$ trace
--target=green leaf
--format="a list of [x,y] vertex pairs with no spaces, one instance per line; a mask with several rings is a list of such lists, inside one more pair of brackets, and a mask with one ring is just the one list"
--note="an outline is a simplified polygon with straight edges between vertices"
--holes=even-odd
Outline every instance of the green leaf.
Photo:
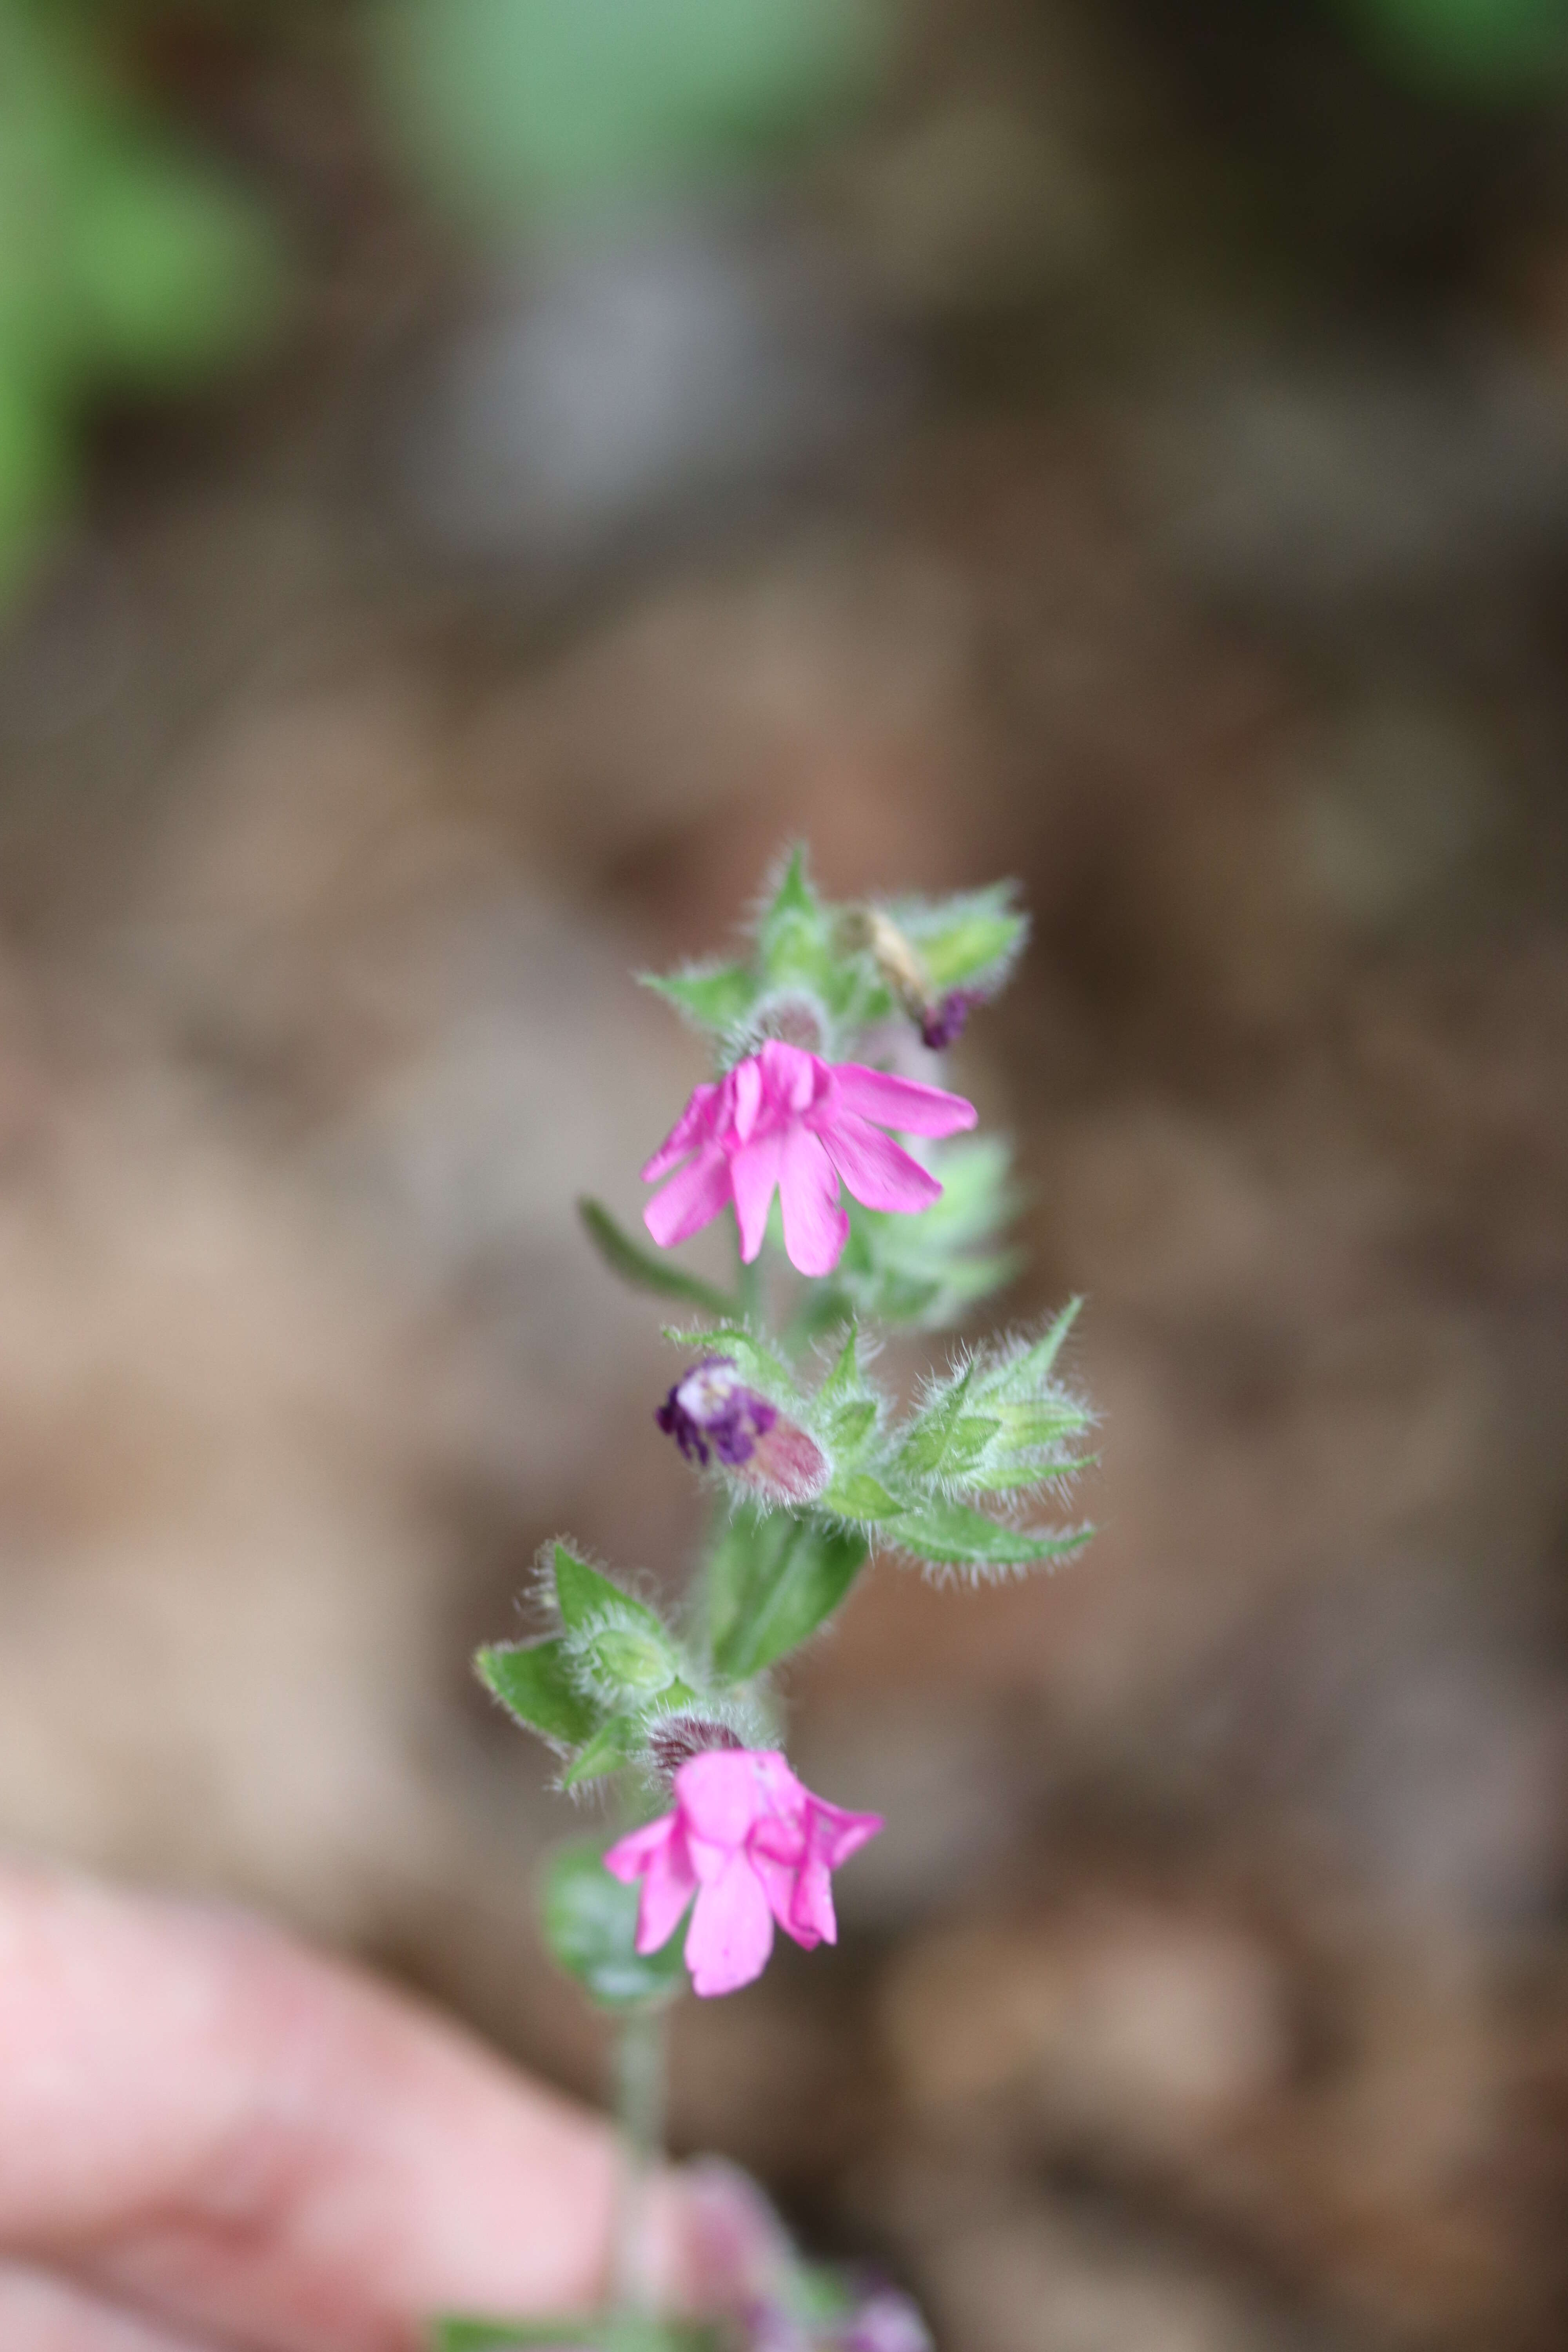
[[584,1195],[577,1200],[577,1211],[587,1235],[606,1265],[628,1286],[665,1297],[683,1299],[709,1314],[727,1318],[739,1312],[737,1300],[631,1240],[600,1202]]
[[480,1680],[521,1723],[555,1743],[575,1746],[591,1738],[598,1719],[598,1710],[577,1691],[570,1676],[564,1645],[558,1638],[532,1643],[486,1646],[478,1653],[474,1663]]
[[558,1963],[582,1983],[599,2006],[618,2010],[668,2000],[685,1986],[685,1972],[679,1930],[655,1953],[640,1957],[634,1948],[639,1898],[637,1885],[623,1885],[604,1868],[601,1845],[595,1842],[579,1842],[557,1850],[546,1865],[543,1892],[543,1926],[546,1944]]
[[563,1622],[571,1632],[586,1632],[605,1619],[616,1621],[629,1617],[664,1642],[668,1638],[657,1613],[558,1541],[553,1545],[553,1578],[556,1601]]
[[710,1572],[710,1628],[715,1672],[731,1682],[748,1680],[797,1648],[832,1615],[848,1592],[868,1553],[859,1534],[833,1529],[810,1518],[780,1512],[769,1516],[738,1506],[716,1549]]
[[620,1769],[639,1744],[640,1727],[635,1717],[616,1716],[607,1720],[576,1757],[560,1783],[566,1790]]
[[889,1540],[916,1558],[938,1565],[968,1568],[980,1572],[992,1568],[1016,1570],[1043,1565],[1072,1556],[1089,1541],[1092,1529],[1034,1531],[1013,1528],[958,1502],[936,1501],[906,1515],[890,1532]]
[[757,999],[757,985],[748,964],[733,963],[722,965],[691,966],[668,975],[640,974],[640,983],[666,999],[694,1024],[721,1034],[744,1022]]

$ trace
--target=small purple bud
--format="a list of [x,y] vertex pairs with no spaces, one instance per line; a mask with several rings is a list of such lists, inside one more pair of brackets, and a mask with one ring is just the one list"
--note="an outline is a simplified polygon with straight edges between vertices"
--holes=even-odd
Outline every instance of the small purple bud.
[[737,1468],[752,1459],[756,1439],[772,1429],[778,1418],[775,1407],[738,1381],[734,1359],[715,1355],[692,1367],[671,1390],[655,1416],[660,1429],[675,1437],[683,1455],[707,1467],[710,1446],[721,1462]]
[[691,1367],[671,1389],[655,1416],[659,1428],[675,1438],[685,1458],[707,1468],[711,1454],[753,1486],[795,1502],[804,1501],[821,1487],[826,1474],[826,1460],[810,1434],[740,1380],[734,1359],[714,1355]]
[[922,1013],[920,1024],[922,1042],[930,1050],[942,1050],[956,1041],[964,1029],[969,1013],[984,1000],[973,992],[953,991],[945,995],[935,1007]]

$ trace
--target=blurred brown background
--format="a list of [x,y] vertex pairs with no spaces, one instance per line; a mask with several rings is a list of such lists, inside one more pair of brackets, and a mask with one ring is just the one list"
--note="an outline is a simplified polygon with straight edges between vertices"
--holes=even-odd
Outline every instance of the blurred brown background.
[[[805,9],[725,62],[689,0],[658,35],[672,98],[637,148],[638,68],[583,108],[462,113],[571,26],[510,0],[447,0],[473,55],[447,68],[429,11],[185,5],[50,11],[4,0],[0,37],[72,107],[205,172],[255,232],[254,333],[184,334],[181,306],[249,281],[145,262],[186,366],[78,368],[85,337],[0,300],[0,469],[8,386],[62,466],[13,479],[14,562],[0,652],[0,1819],[8,1839],[137,1879],[236,1895],[391,1967],[556,2079],[597,2088],[596,2031],[535,1944],[530,1873],[571,1811],[468,1678],[552,1532],[674,1580],[697,1537],[698,1495],[651,1416],[671,1369],[654,1306],[617,1295],[573,1225],[579,1190],[636,1213],[636,1169],[700,1071],[696,1049],[627,975],[720,944],[782,843],[805,835],[830,894],[1020,878],[1038,927],[1022,977],[954,1056],[954,1076],[1018,1141],[1032,1264],[1005,1316],[1089,1294],[1074,1369],[1105,1415],[1093,1550],[1057,1581],[969,1596],[879,1568],[791,1689],[802,1772],[890,1827],[841,1883],[845,1943],[679,2021],[676,2137],[754,2166],[820,2251],[872,2252],[920,2292],[949,2352],[1547,2352],[1568,2340],[1568,88],[1555,10],[1407,0],[934,0],[845,29]],[[36,174],[0,226],[0,294],[21,280],[44,205],[79,221],[79,140],[33,152],[0,96],[0,153]]]

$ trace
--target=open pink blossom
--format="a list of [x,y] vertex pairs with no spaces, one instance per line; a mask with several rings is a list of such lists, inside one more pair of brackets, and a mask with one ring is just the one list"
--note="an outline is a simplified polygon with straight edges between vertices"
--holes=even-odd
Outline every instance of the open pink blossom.
[[641,1171],[646,1182],[669,1178],[645,1208],[645,1223],[658,1244],[667,1248],[688,1238],[733,1202],[744,1263],[753,1262],[760,1251],[775,1188],[781,1194],[786,1252],[797,1269],[807,1276],[826,1276],[837,1265],[848,1235],[848,1219],[837,1202],[840,1179],[855,1199],[873,1210],[910,1213],[925,1209],[941,1196],[942,1186],[882,1129],[941,1138],[975,1126],[976,1113],[971,1103],[949,1092],[853,1063],[831,1064],[799,1047],[771,1040],[717,1082],[698,1086],[672,1131]]
[[635,1948],[644,1955],[666,1944],[696,1895],[684,1952],[698,1995],[730,1993],[760,1976],[771,1953],[774,1921],[804,1948],[837,1939],[829,1874],[881,1829],[879,1816],[845,1811],[807,1791],[779,1752],[721,1748],[694,1756],[675,1773],[676,1809],[617,1842],[605,1855],[605,1866],[624,1884],[643,1880]]

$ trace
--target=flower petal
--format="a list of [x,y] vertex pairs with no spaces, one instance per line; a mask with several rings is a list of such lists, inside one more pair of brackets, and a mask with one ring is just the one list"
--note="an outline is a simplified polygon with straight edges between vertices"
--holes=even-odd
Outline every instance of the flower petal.
[[758,1255],[763,1240],[773,1192],[778,1182],[784,1136],[776,1129],[737,1150],[729,1162],[730,1179],[733,1192],[742,1263],[751,1264]]
[[655,1853],[642,1886],[635,1944],[637,1954],[645,1956],[661,1948],[674,1933],[698,1889],[698,1880],[688,1853],[686,1841],[679,1827],[669,1840]]
[[761,1850],[754,1840],[748,1849],[752,1865],[762,1885],[773,1916],[779,1926],[793,1935],[791,1923],[798,1873],[798,1863],[783,1861]]
[[837,1178],[821,1139],[805,1127],[793,1126],[784,1137],[779,1179],[786,1253],[799,1272],[809,1276],[823,1276],[835,1269],[848,1236],[848,1217],[837,1205]]
[[829,1866],[836,1870],[882,1830],[884,1823],[882,1816],[848,1811],[813,1795],[807,1799],[814,1815],[825,1824],[822,1833]]
[[828,1066],[818,1057],[805,1049],[780,1040],[769,1040],[763,1045],[758,1060],[766,1090],[778,1111],[800,1115],[828,1085]]
[[757,1768],[772,1756],[772,1751],[709,1749],[682,1764],[675,1778],[675,1790],[681,1820],[693,1836],[721,1848],[738,1849],[751,1832],[763,1801],[763,1779]]
[[940,1137],[974,1128],[978,1116],[974,1107],[963,1097],[921,1082],[901,1078],[853,1063],[832,1066],[843,1108],[899,1132]]
[[721,1150],[710,1145],[686,1167],[674,1174],[644,1207],[644,1223],[658,1245],[668,1248],[687,1239],[721,1212],[731,1199],[730,1165]]
[[651,1865],[654,1857],[669,1843],[679,1824],[679,1814],[672,1811],[652,1822],[634,1830],[607,1849],[603,1857],[604,1865],[621,1884],[629,1884],[644,1874]]
[[643,1181],[655,1182],[713,1133],[714,1112],[721,1089],[718,1083],[707,1083],[697,1086],[681,1115],[667,1138],[640,1171]]
[[758,1056],[750,1056],[736,1065],[725,1083],[731,1126],[734,1136],[743,1144],[751,1138],[764,1101],[764,1072]]
[[763,1885],[744,1853],[734,1853],[720,1877],[700,1889],[686,1939],[685,1956],[697,1994],[706,1997],[726,1994],[755,1979],[765,1967],[773,1944],[773,1924]]
[[911,1213],[927,1208],[942,1196],[942,1186],[887,1135],[857,1113],[842,1110],[832,1125],[822,1130],[822,1139],[837,1171],[853,1197],[872,1210]]

